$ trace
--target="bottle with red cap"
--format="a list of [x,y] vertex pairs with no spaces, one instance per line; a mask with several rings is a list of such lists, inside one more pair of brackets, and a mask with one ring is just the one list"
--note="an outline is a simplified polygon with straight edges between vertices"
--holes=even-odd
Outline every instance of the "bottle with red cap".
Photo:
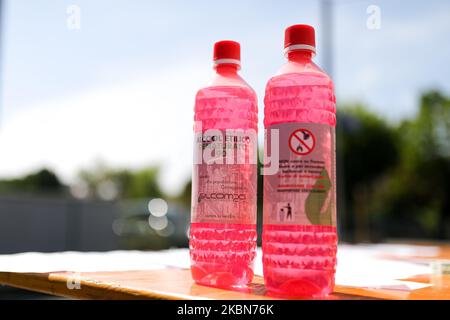
[[333,290],[337,251],[336,208],[335,132],[336,116],[334,88],[331,78],[312,61],[316,49],[314,28],[307,25],[294,25],[285,30],[285,53],[287,62],[276,75],[269,80],[265,94],[264,124],[266,129],[266,146],[264,172],[263,235],[263,268],[266,287],[269,291],[283,295],[306,296],[318,297],[326,295]]
[[194,161],[192,181],[192,206],[190,232],[191,277],[199,284],[221,287],[237,287],[246,285],[252,281],[254,260],[256,255],[256,205],[257,163],[257,100],[255,92],[238,74],[240,67],[240,44],[233,41],[220,41],[214,45],[214,76],[209,86],[198,91],[195,102],[194,131]]

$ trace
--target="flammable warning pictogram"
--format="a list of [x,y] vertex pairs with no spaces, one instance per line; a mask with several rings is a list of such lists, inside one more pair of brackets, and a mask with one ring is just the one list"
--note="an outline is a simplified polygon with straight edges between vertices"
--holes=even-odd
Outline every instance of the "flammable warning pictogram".
[[314,136],[312,132],[307,129],[302,128],[296,130],[290,135],[289,140],[289,147],[291,151],[298,155],[306,155],[311,153],[314,149],[316,141]]

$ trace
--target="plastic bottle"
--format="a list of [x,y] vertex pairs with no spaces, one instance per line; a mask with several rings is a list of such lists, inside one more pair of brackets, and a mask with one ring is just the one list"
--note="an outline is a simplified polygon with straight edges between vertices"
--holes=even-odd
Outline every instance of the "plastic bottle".
[[[288,60],[276,76],[272,77],[267,84],[265,96],[264,123],[266,130],[266,167],[273,150],[279,149],[278,159],[272,160],[271,165],[279,164],[276,174],[265,174],[264,179],[263,268],[266,287],[271,292],[283,295],[318,297],[326,295],[333,290],[336,264],[337,241],[336,222],[335,136],[336,117],[334,87],[331,79],[317,66],[311,61],[315,51],[315,35],[313,27],[306,25],[294,25],[285,30],[285,52]],[[277,132],[279,136],[272,136],[272,132]]]
[[256,236],[257,136],[257,100],[255,92],[238,74],[240,67],[240,44],[233,41],[220,41],[214,45],[214,60],[215,72],[213,80],[209,86],[198,91],[195,104],[194,147],[194,162],[192,184],[192,207],[190,231],[190,252],[192,277],[199,284],[221,287],[237,287],[246,285],[252,281],[254,260],[256,255]]

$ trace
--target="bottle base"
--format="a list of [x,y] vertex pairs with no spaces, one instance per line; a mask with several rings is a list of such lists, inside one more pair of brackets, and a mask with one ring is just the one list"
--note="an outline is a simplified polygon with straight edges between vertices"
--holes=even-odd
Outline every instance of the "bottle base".
[[289,296],[318,298],[326,296],[332,292],[334,288],[337,242],[336,228],[331,226],[287,225],[265,225],[263,229],[263,270],[266,287],[268,291]]
[[289,272],[283,271],[275,272],[271,269],[271,275],[265,277],[266,289],[269,294],[273,294],[279,296],[305,298],[322,298],[326,297],[333,292],[334,286],[334,272],[330,272],[315,270],[302,270],[300,273],[298,269],[295,273],[297,274],[289,276]]
[[[251,267],[235,266],[207,266],[191,265],[191,274],[193,279],[197,284],[214,287],[225,288],[242,288],[248,285],[252,282],[253,278],[253,271]],[[214,269],[215,271],[209,270]]]
[[191,223],[190,232],[190,244],[191,272],[193,280],[197,283],[203,285],[224,288],[236,288],[243,287],[251,283],[254,275],[253,270],[254,260],[256,256],[256,226],[243,224],[223,224],[201,223]]

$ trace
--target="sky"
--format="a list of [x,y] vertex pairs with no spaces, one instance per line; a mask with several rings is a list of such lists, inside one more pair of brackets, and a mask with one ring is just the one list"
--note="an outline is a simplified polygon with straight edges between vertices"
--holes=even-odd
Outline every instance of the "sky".
[[[262,125],[264,88],[267,81],[285,61],[282,44],[284,29],[292,24],[303,23],[314,25],[317,32],[317,64],[322,65],[322,36],[319,1],[281,0],[215,1],[198,0],[186,1],[102,0],[40,1],[12,0],[4,1],[2,23],[0,134],[0,177],[13,177],[44,167],[54,169],[67,184],[76,181],[77,172],[82,168],[90,168],[101,162],[113,167],[139,168],[150,165],[160,165],[162,169],[160,180],[165,191],[176,195],[190,176],[192,160],[192,126],[194,97],[197,90],[206,85],[212,74],[212,47],[215,40],[230,39],[240,41],[242,48],[242,75],[255,90],[259,99],[260,129]],[[450,1],[411,1],[389,0],[381,1],[335,0],[333,18],[333,74],[338,105],[362,101],[370,110],[393,122],[415,115],[419,95],[427,89],[438,89],[450,94],[450,40]],[[366,11],[371,4],[380,8],[380,29],[368,29],[367,22],[372,13]],[[79,29],[70,27],[73,15],[67,11],[72,4],[80,10]]]

